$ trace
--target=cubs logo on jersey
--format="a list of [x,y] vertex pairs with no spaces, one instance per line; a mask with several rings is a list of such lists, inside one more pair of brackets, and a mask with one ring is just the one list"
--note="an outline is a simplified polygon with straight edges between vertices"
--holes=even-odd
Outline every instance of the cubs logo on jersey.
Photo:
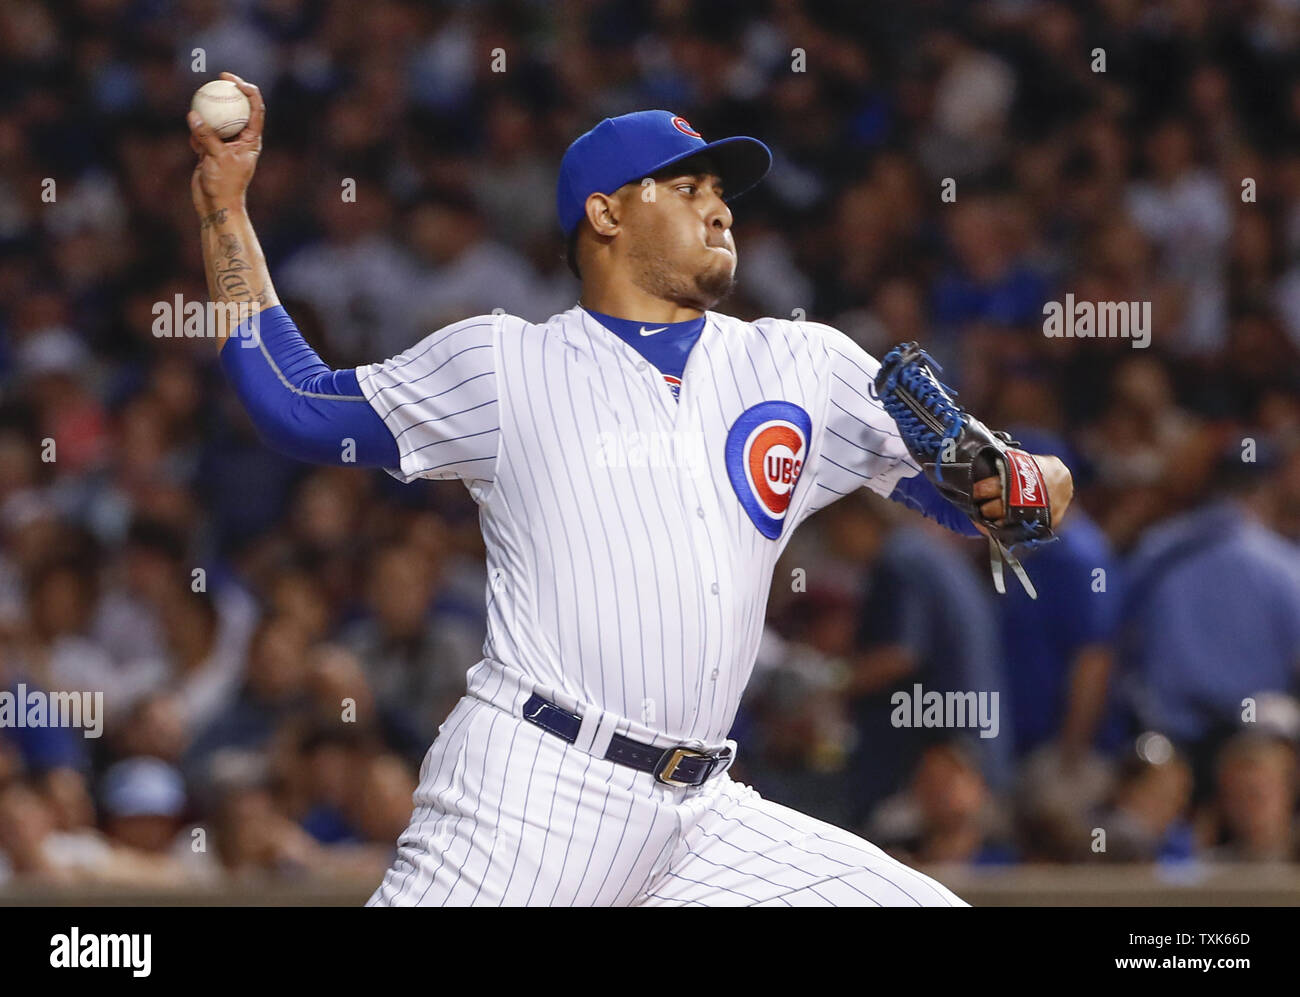
[[812,421],[804,409],[787,401],[766,401],[750,407],[738,417],[729,430],[725,446],[725,463],[731,484],[742,506],[760,533],[771,540],[779,537],[793,492],[806,459]]

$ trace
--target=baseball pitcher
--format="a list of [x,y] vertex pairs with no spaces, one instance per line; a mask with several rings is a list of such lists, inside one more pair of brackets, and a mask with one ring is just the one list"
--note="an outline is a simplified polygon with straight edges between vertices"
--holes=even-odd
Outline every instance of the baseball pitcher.
[[256,323],[220,322],[221,364],[268,445],[303,461],[380,467],[402,480],[460,478],[476,501],[487,550],[487,633],[482,660],[468,672],[468,692],[447,718],[423,761],[411,821],[371,905],[963,905],[949,890],[852,834],[769,801],[727,775],[737,748],[727,737],[757,652],[774,564],[800,522],[858,486],[906,503],[958,531],[990,540],[997,565],[1016,562],[1011,547],[1047,540],[1073,495],[1069,472],[1057,458],[1027,454],[959,409],[923,351],[907,343],[879,362],[826,324],[770,318],[749,323],[712,310],[734,285],[738,257],[729,202],[762,179],[772,162],[766,145],[745,136],[706,142],[683,117],[655,109],[607,119],[572,143],[560,164],[556,208],[582,294],[575,306],[538,324],[510,315],[478,315],[438,329],[397,357],[352,369],[330,370],[304,340],[278,301],[243,200],[261,149],[266,110],[257,88],[225,73],[249,96],[253,115],[242,133],[227,143],[191,114],[191,142],[199,158],[191,184],[212,300],[261,306]]

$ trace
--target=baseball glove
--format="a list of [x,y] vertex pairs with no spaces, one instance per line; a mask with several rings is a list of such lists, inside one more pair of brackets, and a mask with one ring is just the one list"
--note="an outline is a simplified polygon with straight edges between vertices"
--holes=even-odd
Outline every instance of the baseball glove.
[[[1005,432],[993,431],[965,411],[954,401],[956,393],[936,379],[941,369],[916,342],[897,345],[883,359],[873,385],[880,402],[898,426],[903,442],[941,494],[985,530],[989,538],[991,568],[997,592],[1004,594],[1003,563],[1010,566],[1032,599],[1038,595],[1012,548],[1034,547],[1054,540],[1051,509],[1045,481],[1035,459]],[[993,476],[1001,480],[1004,517],[996,523],[984,517],[973,495],[974,483]]]

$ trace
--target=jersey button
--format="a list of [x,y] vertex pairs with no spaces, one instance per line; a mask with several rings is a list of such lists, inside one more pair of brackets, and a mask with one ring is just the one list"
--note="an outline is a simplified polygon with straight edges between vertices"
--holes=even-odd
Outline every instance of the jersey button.
[[642,372],[646,370],[648,366],[647,362],[643,361],[637,364],[637,370]]
[[714,582],[711,586],[711,592],[716,595],[720,590],[718,582]]
[[705,517],[705,510],[701,507],[697,507],[697,516],[702,519]]
[[719,670],[715,668],[711,673],[711,679],[715,681],[717,680],[719,674]]

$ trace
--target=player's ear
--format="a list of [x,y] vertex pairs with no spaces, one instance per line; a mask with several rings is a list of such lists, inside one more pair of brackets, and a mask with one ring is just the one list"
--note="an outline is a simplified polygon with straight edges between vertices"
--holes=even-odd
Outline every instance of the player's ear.
[[618,231],[620,212],[616,197],[600,193],[594,193],[588,196],[585,206],[587,219],[596,233],[602,236],[613,236]]

